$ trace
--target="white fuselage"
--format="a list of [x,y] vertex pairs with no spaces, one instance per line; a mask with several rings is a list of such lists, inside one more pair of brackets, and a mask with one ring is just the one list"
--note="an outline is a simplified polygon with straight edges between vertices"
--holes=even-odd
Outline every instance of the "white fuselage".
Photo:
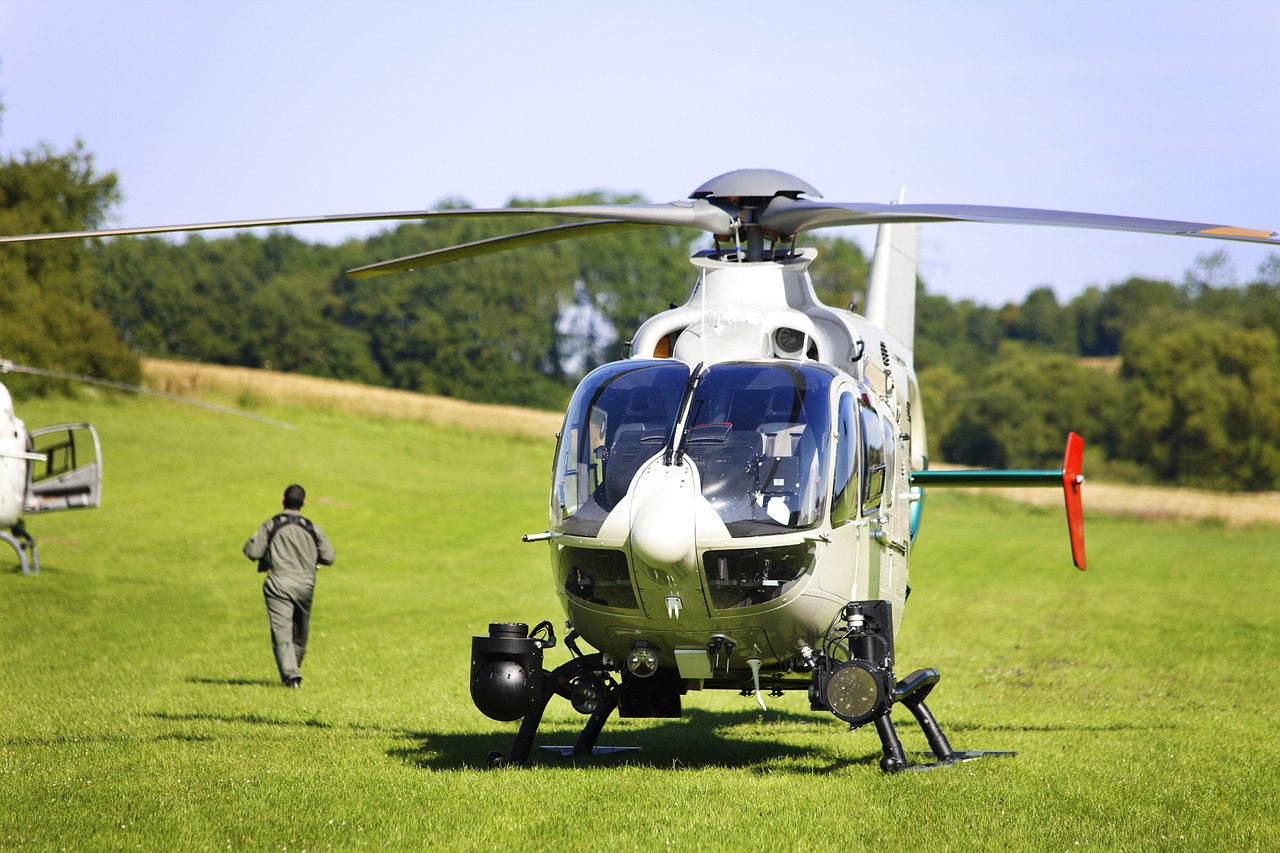
[[688,303],[647,320],[634,337],[630,359],[600,368],[584,381],[570,406],[558,449],[552,497],[551,554],[556,587],[574,628],[593,646],[619,659],[639,644],[657,650],[661,663],[706,686],[732,686],[750,678],[748,660],[783,680],[795,659],[818,646],[835,613],[850,600],[891,601],[896,631],[905,597],[911,506],[909,478],[914,452],[923,455],[923,426],[909,351],[860,316],[820,304],[806,269],[817,252],[803,249],[794,259],[749,263],[694,256],[699,278]]

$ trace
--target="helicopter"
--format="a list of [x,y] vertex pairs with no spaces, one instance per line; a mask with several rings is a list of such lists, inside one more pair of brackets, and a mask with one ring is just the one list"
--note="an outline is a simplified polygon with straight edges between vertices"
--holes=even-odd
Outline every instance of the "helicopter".
[[[954,750],[925,701],[941,676],[928,667],[897,678],[894,649],[908,597],[908,566],[928,487],[1013,485],[1062,488],[1073,562],[1084,570],[1082,437],[1069,433],[1059,470],[932,470],[914,358],[917,225],[952,221],[1091,228],[1280,244],[1276,231],[1088,213],[975,205],[825,202],[814,186],[773,169],[741,169],[710,179],[683,200],[655,203],[413,211],[265,219],[0,237],[5,242],[382,220],[427,220],[443,216],[557,216],[575,221],[371,264],[347,272],[359,279],[601,233],[657,226],[687,227],[708,233],[714,245],[693,254],[694,282],[687,303],[653,315],[634,332],[624,358],[592,370],[574,392],[555,443],[546,529],[523,537],[548,547],[552,582],[566,618],[568,661],[548,671],[543,653],[558,644],[552,622],[495,621],[471,642],[470,693],[477,710],[494,720],[520,723],[508,753],[489,752],[488,767],[526,765],[547,705],[558,695],[587,719],[573,746],[548,748],[579,757],[614,751],[596,744],[609,717],[675,718],[691,690],[733,690],[767,708],[764,697],[804,691],[812,710],[831,714],[854,729],[871,724],[880,738],[884,772],[946,766],[994,753]],[[817,300],[808,270],[818,253],[797,243],[806,230],[849,225],[878,225],[863,313],[830,307]],[[906,706],[924,733],[934,760],[911,764],[890,715],[896,705]]]
[[[0,538],[11,546],[17,554],[23,576],[37,574],[40,570],[37,543],[24,524],[24,516],[53,511],[94,508],[100,505],[102,490],[101,448],[97,433],[92,425],[84,422],[52,425],[29,430],[17,415],[9,389],[0,382]],[[0,361],[0,373],[17,367],[8,361]]]

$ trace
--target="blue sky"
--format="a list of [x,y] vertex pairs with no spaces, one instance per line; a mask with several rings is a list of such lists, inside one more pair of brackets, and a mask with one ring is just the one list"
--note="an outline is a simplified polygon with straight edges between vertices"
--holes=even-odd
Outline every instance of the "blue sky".
[[[9,155],[46,141],[61,151],[82,138],[101,168],[118,171],[126,197],[113,224],[132,225],[423,208],[450,197],[484,207],[593,189],[638,193],[655,202],[683,198],[707,178],[738,167],[770,167],[794,173],[836,201],[908,201],[1015,205],[1159,217],[1280,230],[1280,4],[1270,0],[1068,0],[918,0],[796,3],[418,2],[387,0],[0,0],[0,150]],[[1199,256],[1225,246],[1238,278],[1247,279],[1269,255],[1266,247],[1180,238],[973,224],[941,224],[922,227],[921,272],[932,291],[989,303],[1020,300],[1035,286],[1050,285],[1061,299],[1138,274],[1180,281]],[[308,239],[333,240],[371,228],[327,226],[300,231]],[[868,246],[869,230],[848,234]]]

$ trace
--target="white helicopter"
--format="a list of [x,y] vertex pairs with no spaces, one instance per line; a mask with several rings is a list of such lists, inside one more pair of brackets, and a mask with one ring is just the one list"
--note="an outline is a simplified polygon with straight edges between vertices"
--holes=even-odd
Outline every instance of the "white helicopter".
[[[100,443],[93,425],[86,423],[59,424],[29,430],[16,414],[10,391],[0,383],[0,538],[12,546],[18,556],[22,573],[28,575],[40,572],[37,544],[24,525],[24,516],[46,512],[97,507],[101,502],[102,478]],[[0,372],[6,372],[15,367],[11,362],[0,361]]]
[[[428,219],[441,216],[557,216],[583,220],[373,264],[348,272],[361,278],[603,232],[657,226],[685,226],[711,233],[716,247],[693,255],[696,278],[688,303],[653,316],[634,333],[628,357],[591,372],[574,393],[555,450],[547,530],[524,538],[548,543],[554,585],[567,617],[569,661],[549,671],[543,668],[543,650],[557,645],[552,623],[496,622],[472,642],[471,695],[479,710],[495,720],[522,721],[509,753],[490,752],[489,766],[527,764],[545,707],[558,694],[588,718],[574,746],[550,748],[581,756],[607,751],[595,745],[608,717],[678,717],[688,691],[728,688],[757,699],[804,689],[812,709],[829,712],[856,728],[871,722],[880,736],[885,772],[946,765],[988,754],[953,750],[924,701],[940,677],[934,668],[896,677],[893,652],[907,597],[908,564],[926,486],[1031,485],[1063,488],[1074,562],[1085,568],[1081,499],[1083,440],[1071,433],[1061,469],[1029,471],[930,471],[924,420],[913,363],[916,223],[955,221],[1096,228],[1280,244],[1276,232],[1184,222],[1034,209],[957,205],[829,203],[808,183],[780,171],[748,168],[712,178],[685,200],[668,203],[497,209],[460,209],[304,217],[3,237],[7,242],[353,221]],[[861,224],[879,225],[863,315],[819,303],[807,271],[817,252],[796,246],[799,234],[810,229]],[[906,705],[923,730],[935,760],[911,766],[889,715],[896,704]]]

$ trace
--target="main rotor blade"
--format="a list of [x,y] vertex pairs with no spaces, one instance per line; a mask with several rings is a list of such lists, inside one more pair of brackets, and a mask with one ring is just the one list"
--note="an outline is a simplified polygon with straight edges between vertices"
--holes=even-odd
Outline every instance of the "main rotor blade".
[[221,413],[249,419],[289,430],[296,430],[297,426],[270,418],[195,399],[108,379],[16,364],[7,360],[0,360],[0,373],[15,372],[74,381],[163,398],[171,401],[204,408]]
[[610,233],[651,227],[646,224],[613,220],[603,220],[556,226],[492,238],[474,242],[430,251],[347,270],[346,275],[353,278],[370,278],[397,272],[450,263],[462,259],[529,246],[545,244],[597,234]]
[[793,234],[801,230],[839,226],[904,222],[975,222],[1081,228],[1224,239],[1280,245],[1280,232],[1192,222],[1066,211],[977,205],[833,203],[777,198],[760,215],[761,224],[785,234]]
[[131,236],[269,227],[282,227],[295,225],[374,221],[388,221],[426,219],[437,216],[476,215],[504,215],[509,212],[505,210],[459,209],[461,210],[427,210],[377,213],[288,217],[152,226],[128,227],[69,232],[57,232],[21,235],[0,236],[0,243],[17,243],[124,236]]
[[131,236],[333,223],[422,220],[445,217],[556,216],[571,218],[615,220],[646,224],[696,228],[713,233],[726,233],[732,226],[732,217],[708,202],[698,200],[651,204],[586,205],[554,207],[528,207],[483,209],[467,208],[273,218],[154,226],[130,227],[68,232],[0,236],[0,244],[124,236]]

